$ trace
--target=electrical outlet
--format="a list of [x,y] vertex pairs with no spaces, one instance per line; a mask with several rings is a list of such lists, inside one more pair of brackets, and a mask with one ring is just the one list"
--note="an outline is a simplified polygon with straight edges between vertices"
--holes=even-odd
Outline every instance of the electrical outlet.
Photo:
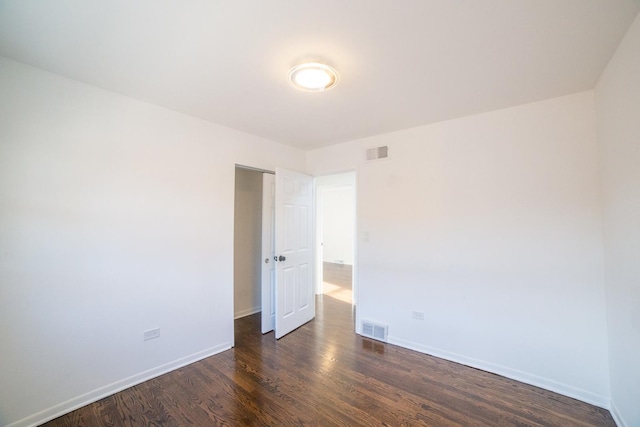
[[412,314],[412,318],[416,320],[424,320],[424,312],[413,311]]
[[158,328],[153,328],[155,329],[151,329],[144,332],[144,341],[150,340],[156,338],[158,338],[160,335],[160,329]]

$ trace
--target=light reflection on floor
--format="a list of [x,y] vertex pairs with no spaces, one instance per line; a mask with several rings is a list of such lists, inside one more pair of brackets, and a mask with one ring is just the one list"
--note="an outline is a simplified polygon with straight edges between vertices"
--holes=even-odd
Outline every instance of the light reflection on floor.
[[351,304],[352,302],[352,290],[349,288],[345,288],[335,284],[329,282],[323,281],[323,294],[339,300]]

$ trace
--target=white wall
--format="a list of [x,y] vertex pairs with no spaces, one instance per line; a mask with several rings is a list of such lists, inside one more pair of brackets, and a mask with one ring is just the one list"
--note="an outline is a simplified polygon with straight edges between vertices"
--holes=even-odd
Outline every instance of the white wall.
[[[50,74],[0,58],[0,385],[0,425],[32,425],[160,373],[228,348],[232,344],[234,164],[273,169],[277,166],[303,170],[304,154],[297,150]],[[359,242],[360,299],[358,317],[389,323],[392,342],[499,373],[607,407],[609,394],[598,169],[593,93],[584,93],[360,140],[313,151],[307,155],[308,172],[317,175],[358,168],[360,186],[358,219],[361,231],[370,232],[370,243]],[[640,374],[634,356],[640,353],[638,269],[638,137],[640,32],[638,19],[598,84],[596,96],[603,159],[606,280],[614,416],[627,425],[639,424],[637,401]],[[361,161],[364,147],[390,145],[391,160],[366,165]],[[160,326],[161,338],[143,343],[143,330]],[[413,311],[425,311],[425,322],[410,320]]]
[[327,189],[323,190],[322,198],[323,204],[323,258],[324,262],[340,263],[342,264],[353,265],[353,241],[355,234],[355,192],[353,188],[345,188],[341,189]]
[[[303,170],[305,157],[300,151],[86,85],[0,58],[0,425],[18,426],[35,424],[163,372],[226,349],[233,344],[233,241],[235,163],[266,169],[281,167]],[[143,331],[159,326],[160,338],[143,343]]]
[[321,211],[319,216],[321,223],[323,262],[341,263],[353,266],[354,250],[355,224],[355,172],[340,174],[320,177],[316,178],[316,187],[318,194],[319,207]]
[[234,235],[234,318],[238,318],[259,312],[261,308],[261,281],[262,237],[262,190],[263,172],[241,168],[236,168],[235,183],[235,212]]
[[[603,278],[602,239],[598,159],[593,92],[588,92],[359,140],[309,152],[307,156],[308,172],[318,175],[358,167],[358,273],[359,299],[357,325],[364,319],[388,324],[390,342],[498,373],[606,407],[609,401],[607,338]],[[388,144],[391,159],[363,164],[364,148]],[[412,320],[412,311],[425,312],[424,321]],[[363,242],[363,232],[369,233],[370,243]]]
[[640,189],[640,15],[635,21],[596,86],[596,104],[598,116],[598,129],[602,160],[605,264],[612,405],[612,413],[621,426],[640,426]]

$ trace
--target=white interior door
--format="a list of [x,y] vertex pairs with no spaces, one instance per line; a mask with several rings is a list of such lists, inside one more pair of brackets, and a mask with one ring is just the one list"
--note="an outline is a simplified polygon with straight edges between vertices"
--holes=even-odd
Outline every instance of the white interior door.
[[315,317],[315,297],[313,287],[313,252],[312,248],[313,204],[313,177],[279,168],[276,170],[275,201],[275,255],[278,260],[276,264],[276,287],[275,333],[277,340]]
[[262,253],[261,286],[261,331],[263,334],[274,330],[275,326],[275,276],[276,272],[275,268],[276,264],[274,260],[275,250],[275,238],[274,234],[275,224],[275,175],[263,172],[262,222]]

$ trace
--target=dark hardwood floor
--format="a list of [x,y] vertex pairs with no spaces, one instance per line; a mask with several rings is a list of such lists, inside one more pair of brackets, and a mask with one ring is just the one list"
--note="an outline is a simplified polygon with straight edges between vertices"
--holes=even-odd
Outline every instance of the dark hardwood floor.
[[49,426],[300,426],[356,426],[361,425],[404,426],[418,425],[439,426],[616,426],[608,411],[557,394],[482,371],[394,346],[364,339],[353,332],[354,314],[351,304],[324,294],[317,299],[317,318],[276,342],[272,333],[261,335],[259,314],[235,320],[236,347],[230,350],[128,389],[45,424]]
[[347,290],[351,290],[352,274],[352,266],[347,264],[341,264],[329,262],[323,262],[323,279],[325,283],[329,283]]

